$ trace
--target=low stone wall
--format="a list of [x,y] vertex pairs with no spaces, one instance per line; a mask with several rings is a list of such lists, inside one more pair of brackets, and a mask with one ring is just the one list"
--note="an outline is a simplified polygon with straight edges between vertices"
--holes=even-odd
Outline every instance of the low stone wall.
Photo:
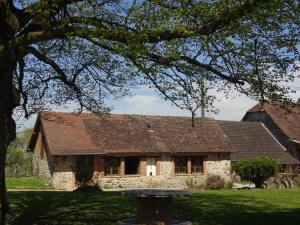
[[179,176],[135,176],[113,177],[103,177],[98,179],[98,183],[99,187],[104,189],[121,188],[173,188],[184,189],[188,188],[188,184],[192,181],[196,185],[201,186],[205,186],[207,175],[201,175],[189,176],[181,175]]

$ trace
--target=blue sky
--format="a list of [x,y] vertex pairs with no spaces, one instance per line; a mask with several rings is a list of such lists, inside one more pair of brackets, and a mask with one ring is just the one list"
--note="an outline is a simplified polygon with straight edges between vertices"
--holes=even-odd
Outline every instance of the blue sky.
[[[174,106],[169,102],[164,100],[152,89],[143,86],[143,88],[132,90],[132,96],[124,97],[118,100],[109,100],[108,104],[113,107],[112,113],[125,114],[157,115],[189,116],[190,116],[190,112],[181,110]],[[214,93],[217,98],[215,105],[219,112],[218,114],[207,114],[206,117],[212,117],[219,120],[229,120],[240,121],[247,110],[256,104],[257,102],[247,97],[236,92],[232,92],[228,99],[224,97],[223,93],[219,92]],[[25,128],[33,127],[37,115],[33,115],[27,120],[21,117],[16,119],[18,130],[22,130]],[[292,94],[292,98],[296,99],[300,98],[300,79],[298,79],[288,85],[297,88],[296,92]],[[53,108],[52,111],[67,111],[71,112],[76,109],[76,105],[71,105],[66,108]]]

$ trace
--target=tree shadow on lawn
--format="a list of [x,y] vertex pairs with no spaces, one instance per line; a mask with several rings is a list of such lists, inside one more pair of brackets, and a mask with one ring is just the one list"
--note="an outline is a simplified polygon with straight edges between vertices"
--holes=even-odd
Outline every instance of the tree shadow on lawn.
[[[9,194],[13,217],[13,221],[15,225],[47,224],[51,225],[62,224],[90,224],[115,225],[118,220],[134,216],[136,208],[135,202],[135,198],[121,196],[117,193],[100,193],[102,194],[88,193],[56,192],[11,192]],[[195,225],[286,225],[298,225],[300,220],[300,207],[288,208],[279,207],[277,203],[264,200],[254,196],[249,196],[241,194],[232,194],[220,195],[215,192],[196,193],[187,198],[176,198],[174,204],[174,217],[189,220]]]
[[129,217],[133,217],[135,213],[135,203],[134,199],[127,198],[119,195],[120,194],[102,193],[83,193],[61,192],[11,192],[9,194],[12,211],[12,222],[16,225],[49,224],[53,225],[60,224],[96,224],[94,225],[103,224],[116,224],[117,220]]

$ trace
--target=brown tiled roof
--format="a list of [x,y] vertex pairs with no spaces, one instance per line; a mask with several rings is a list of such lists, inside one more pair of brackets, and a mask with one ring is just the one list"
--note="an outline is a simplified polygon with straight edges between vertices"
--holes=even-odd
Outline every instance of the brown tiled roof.
[[229,138],[237,151],[231,154],[231,160],[235,161],[255,156],[265,156],[270,157],[277,160],[282,164],[299,164],[299,161],[292,157],[291,155],[284,151],[284,149],[275,139],[265,127],[262,123],[256,122],[249,122],[227,121],[217,121],[225,133]]
[[248,109],[247,113],[258,112],[266,112],[283,132],[286,135],[292,140],[300,142],[300,106],[290,107],[283,107],[282,104],[276,103],[265,103],[262,108],[260,103],[259,103],[249,110]]
[[[39,114],[38,118],[47,146],[49,153],[53,155],[88,154],[129,154],[162,153],[164,152],[173,154],[184,153],[221,152],[232,152],[233,148],[228,139],[216,121],[212,119],[196,119],[194,129],[191,125],[191,118],[187,117],[151,116],[125,115],[112,115],[108,117],[98,117],[92,114],[84,113],[77,115],[69,113],[44,112]],[[35,143],[35,138],[33,138],[29,146],[32,149]]]

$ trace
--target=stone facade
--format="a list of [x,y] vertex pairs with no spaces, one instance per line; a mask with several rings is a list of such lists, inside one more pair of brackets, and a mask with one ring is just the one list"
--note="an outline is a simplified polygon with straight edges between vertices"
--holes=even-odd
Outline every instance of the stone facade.
[[75,182],[76,184],[75,175],[75,162],[74,164],[75,157],[73,156],[56,156],[56,161],[52,179],[52,186],[56,189],[68,190],[72,190],[76,188]]
[[206,173],[209,175],[219,175],[223,177],[225,179],[229,179],[231,174],[230,161],[230,155],[226,153],[227,154],[222,153],[218,153],[216,154],[210,154],[207,156],[207,160],[203,163],[205,164],[204,167],[206,170],[205,174]]
[[33,155],[33,174],[43,180],[45,184],[50,185],[52,185],[52,178],[53,170],[54,160],[53,156],[46,154],[45,153],[45,149],[43,145],[41,133],[39,133]]
[[[173,158],[168,154],[164,154],[157,158],[156,165],[156,176],[146,176],[147,157],[140,157],[140,164],[138,170],[138,175],[124,175],[125,162],[123,157],[120,162],[120,172],[118,176],[104,176],[104,158],[95,155],[93,168],[94,172],[93,179],[93,183],[97,184],[102,188],[176,188],[180,189],[187,188],[191,186],[198,187],[204,186],[208,175],[216,174],[221,176],[227,181],[230,177],[230,157],[229,153],[211,153],[205,155],[205,158],[203,162],[203,173],[195,174],[174,174],[175,168]],[[39,134],[34,152],[33,165],[34,174],[42,179],[47,184],[52,185],[55,189],[66,190],[72,190],[76,188],[75,172],[76,168],[76,156],[52,156],[47,153],[43,145],[42,136]],[[190,168],[191,164],[188,164],[188,168]]]
[[207,176],[205,175],[200,175],[190,176],[186,175],[166,176],[134,176],[128,175],[130,176],[119,177],[121,176],[109,177],[103,177],[99,179],[97,183],[100,188],[106,189],[131,188],[168,188],[183,189],[187,188],[189,183],[193,181],[193,185],[198,186],[204,186]]
[[187,188],[191,185],[195,187],[201,187],[205,186],[206,180],[208,175],[219,175],[226,180],[229,180],[231,176],[230,171],[230,154],[214,153],[216,154],[208,154],[204,163],[204,174],[193,174],[189,175],[183,174],[178,175],[174,174],[174,164],[172,158],[168,154],[164,155],[158,160],[157,165],[159,171],[159,175],[155,176],[141,176],[137,175],[117,176],[105,176],[97,177],[96,181],[99,186],[104,189],[111,188],[174,188],[183,189]]
[[74,160],[75,160],[74,156],[52,156],[47,153],[44,148],[41,134],[41,132],[38,137],[33,156],[33,174],[41,179],[45,184],[50,185],[56,189],[61,190],[71,190],[75,189],[75,171]]
[[173,169],[174,171],[173,165],[174,167],[173,162],[170,156],[166,155],[162,155],[161,159],[160,160],[159,172],[160,176],[164,177],[168,177],[172,176],[174,172]]

